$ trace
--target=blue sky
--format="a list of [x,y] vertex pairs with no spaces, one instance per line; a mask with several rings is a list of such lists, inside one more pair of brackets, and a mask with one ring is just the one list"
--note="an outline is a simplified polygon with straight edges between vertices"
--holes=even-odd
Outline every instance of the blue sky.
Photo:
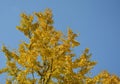
[[[92,59],[97,61],[98,63],[94,68],[92,71],[95,75],[101,71],[103,70],[107,70],[111,73],[112,73],[116,74],[120,76],[120,66],[119,68],[120,62],[120,53],[119,55],[120,49],[120,0],[70,0],[56,0],[52,1],[48,0],[1,0],[0,5],[0,47],[1,47],[3,43],[9,47],[11,49],[17,48],[19,43],[20,43],[20,40],[26,40],[26,39],[22,33],[17,30],[16,31],[16,26],[19,25],[20,19],[20,13],[24,12],[28,14],[32,14],[33,12],[37,12],[42,11],[47,8],[51,8],[53,12],[54,17],[53,17],[55,22],[54,24],[56,29],[66,32],[66,31],[68,27],[72,28],[73,32],[80,33],[80,35],[77,39],[81,44],[81,46],[80,46],[75,49],[75,54],[80,55],[83,50],[87,47],[89,47],[92,54]],[[1,65],[0,63],[0,68],[4,66],[5,66],[5,59],[3,53],[0,52],[0,59]],[[1,76],[0,77],[0,81],[2,81],[5,76],[3,75]]]

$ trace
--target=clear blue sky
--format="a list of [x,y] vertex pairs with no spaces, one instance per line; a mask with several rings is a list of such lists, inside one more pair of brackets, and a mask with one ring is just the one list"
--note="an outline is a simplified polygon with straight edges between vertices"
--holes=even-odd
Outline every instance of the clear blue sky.
[[[78,40],[81,44],[82,45],[75,49],[75,53],[78,55],[87,47],[89,47],[92,54],[92,59],[98,61],[98,64],[94,67],[93,72],[95,75],[101,71],[103,70],[107,70],[111,73],[114,73],[120,76],[120,49],[120,0],[70,0],[23,0],[1,0],[0,3],[0,48],[2,44],[3,43],[12,49],[17,48],[19,43],[20,43],[20,40],[26,40],[26,39],[23,34],[16,30],[16,26],[19,25],[20,20],[20,16],[19,16],[21,12],[25,12],[28,14],[35,12],[43,11],[46,8],[51,8],[53,12],[54,16],[55,24],[56,29],[61,30],[65,32],[67,29],[67,27],[72,27],[73,31],[77,33],[80,32],[80,36],[77,38]],[[0,68],[4,66],[5,66],[5,58],[4,58],[2,53],[0,53]],[[4,75],[3,74],[0,78],[1,84],[3,81]]]

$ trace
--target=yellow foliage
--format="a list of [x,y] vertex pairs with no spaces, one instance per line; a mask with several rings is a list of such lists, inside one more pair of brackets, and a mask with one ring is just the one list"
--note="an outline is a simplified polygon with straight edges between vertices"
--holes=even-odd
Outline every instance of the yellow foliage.
[[[96,62],[91,60],[91,54],[89,54],[89,48],[86,48],[82,54],[77,58],[75,54],[73,52],[73,48],[80,45],[80,44],[75,38],[79,35],[75,34],[69,27],[67,35],[65,33],[65,35],[60,31],[55,30],[54,26],[53,25],[52,12],[49,8],[43,12],[34,13],[33,15],[26,15],[25,13],[21,14],[21,22],[19,26],[17,26],[17,29],[23,33],[28,39],[29,37],[29,42],[22,42],[19,46],[18,50],[14,51],[11,51],[5,46],[2,47],[2,51],[3,51],[5,55],[7,60],[6,63],[6,67],[0,70],[0,74],[5,73],[9,74],[8,75],[6,82],[6,84],[120,84],[120,78],[115,75],[113,75],[109,74],[106,70],[97,75],[93,77],[88,76],[87,73],[88,75],[90,71],[96,64]],[[34,16],[38,17],[37,18],[36,22],[34,19]],[[73,61],[73,57],[75,58]]]

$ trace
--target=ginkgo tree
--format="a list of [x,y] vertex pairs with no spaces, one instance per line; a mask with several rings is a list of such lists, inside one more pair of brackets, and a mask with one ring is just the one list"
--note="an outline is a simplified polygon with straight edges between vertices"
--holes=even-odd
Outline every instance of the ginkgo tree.
[[89,48],[86,48],[83,52],[79,57],[76,57],[75,53],[73,51],[74,47],[78,46],[81,44],[79,42],[74,39],[79,35],[74,33],[73,32],[69,27],[67,33],[68,34],[63,34],[62,32],[55,29],[53,25],[54,22],[52,16],[52,11],[49,9],[47,9],[43,12],[33,13],[32,15],[28,15],[24,13],[21,14],[21,21],[19,26],[17,26],[17,29],[23,33],[28,39],[28,42],[23,41],[19,46],[19,48],[15,50],[9,50],[4,44],[2,47],[2,53],[3,51],[6,57],[6,67],[0,69],[0,74],[5,73],[7,73],[6,84],[120,84],[120,79],[117,75],[111,74],[106,71],[100,72],[98,75],[94,76],[87,75],[90,71],[96,64],[96,62],[91,60],[91,55],[89,52]]

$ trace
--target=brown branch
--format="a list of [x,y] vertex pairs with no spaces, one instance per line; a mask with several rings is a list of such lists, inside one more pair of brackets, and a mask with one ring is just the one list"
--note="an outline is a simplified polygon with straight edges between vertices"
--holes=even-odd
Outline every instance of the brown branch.
[[41,76],[45,76],[39,71],[36,72]]
[[48,83],[51,77],[52,73],[52,71],[53,59],[51,59],[51,64],[49,68],[50,68],[50,74],[45,84],[49,84]]
[[34,80],[34,76],[33,67],[32,69],[32,76]]

